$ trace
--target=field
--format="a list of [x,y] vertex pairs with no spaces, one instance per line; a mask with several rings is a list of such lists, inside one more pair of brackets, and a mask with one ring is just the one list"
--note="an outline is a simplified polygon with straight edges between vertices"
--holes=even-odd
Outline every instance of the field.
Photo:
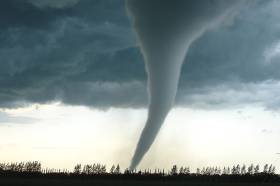
[[200,179],[200,178],[193,179],[185,178],[176,179],[172,178],[144,178],[134,178],[122,177],[116,178],[88,177],[58,177],[54,176],[46,177],[12,177],[0,177],[0,185],[3,186],[58,186],[62,185],[69,186],[140,186],[144,185],[153,186],[211,186],[253,186],[257,185],[268,186],[280,186],[280,182],[278,181],[256,180],[243,181],[238,179],[229,181],[224,181],[224,179],[212,179],[212,177],[204,178]]
[[68,179],[43,179],[21,178],[17,178],[11,179],[3,178],[5,179],[0,179],[0,185],[3,186],[56,186],[60,185],[73,186],[95,186],[93,185],[100,186],[131,186],[140,186],[144,185],[157,186],[181,186],[185,185],[190,186],[209,186],[213,185],[218,186],[246,186],[250,185],[255,186],[255,185],[274,186],[279,186],[280,184],[280,183],[225,183],[209,182],[205,182],[201,183],[201,182],[167,181],[152,180],[148,181],[140,180],[98,180]]

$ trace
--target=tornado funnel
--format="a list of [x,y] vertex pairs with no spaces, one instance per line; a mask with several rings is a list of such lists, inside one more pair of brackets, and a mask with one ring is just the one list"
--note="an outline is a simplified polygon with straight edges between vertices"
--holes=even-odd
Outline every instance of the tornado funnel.
[[182,66],[184,59],[190,45],[208,29],[216,26],[232,15],[236,12],[236,8],[244,1],[240,0],[231,1],[225,0],[164,0],[127,0],[127,8],[133,24],[145,62],[146,70],[148,77],[149,103],[148,117],[146,123],[139,140],[133,157],[131,162],[130,169],[135,169],[154,141],[167,115],[172,107],[176,94]]

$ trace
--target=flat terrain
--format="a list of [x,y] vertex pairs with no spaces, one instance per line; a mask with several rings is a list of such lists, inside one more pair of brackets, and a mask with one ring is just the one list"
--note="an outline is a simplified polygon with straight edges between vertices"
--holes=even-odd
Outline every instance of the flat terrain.
[[229,183],[209,182],[205,181],[201,182],[197,181],[193,182],[181,180],[130,180],[132,179],[126,180],[119,180],[97,179],[65,178],[5,178],[1,177],[0,180],[0,185],[3,186],[65,186],[121,186],[141,186],[145,185],[154,186],[192,186],[253,186],[257,185],[270,186],[280,186],[280,182],[278,183],[240,183],[242,182]]

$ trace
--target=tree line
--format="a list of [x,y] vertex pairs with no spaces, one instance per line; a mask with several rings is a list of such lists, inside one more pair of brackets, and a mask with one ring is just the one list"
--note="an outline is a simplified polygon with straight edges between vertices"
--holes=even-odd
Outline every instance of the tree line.
[[[224,168],[216,167],[203,167],[202,169],[198,168],[197,167],[196,174],[203,175],[248,175],[252,175],[261,173],[266,174],[275,174],[276,170],[276,168],[274,165],[270,164],[265,164],[262,170],[261,170],[259,165],[256,165],[252,164],[249,166],[247,167],[244,163],[242,166],[238,164],[236,165],[231,166],[233,167],[222,167]],[[170,173],[171,175],[182,174],[188,174],[190,173],[189,168],[180,167],[182,168],[178,169],[176,165],[174,165],[171,170]]]
[[276,169],[274,165],[270,164],[265,164],[261,169],[260,165],[254,165],[252,164],[247,167],[246,165],[240,165],[238,164],[231,167],[222,167],[224,168],[216,167],[209,167],[197,168],[195,172],[191,172],[189,167],[183,167],[185,166],[178,167],[177,165],[173,165],[169,170],[162,169],[158,169],[150,170],[152,169],[138,170],[130,170],[126,168],[122,171],[119,164],[113,165],[107,170],[106,165],[98,163],[90,164],[86,164],[82,166],[82,164],[76,164],[72,171],[57,169],[49,169],[47,168],[43,169],[40,162],[36,161],[29,162],[9,163],[0,163],[0,174],[9,172],[26,173],[36,173],[47,174],[60,173],[76,175],[120,175],[124,174],[126,175],[130,174],[145,175],[157,175],[166,176],[189,175],[204,175],[208,176],[215,175],[254,175],[263,174],[276,175]]
[[41,172],[41,163],[37,161],[33,161],[32,163],[30,160],[30,162],[8,163],[0,163],[0,173],[7,172],[26,172],[37,173]]

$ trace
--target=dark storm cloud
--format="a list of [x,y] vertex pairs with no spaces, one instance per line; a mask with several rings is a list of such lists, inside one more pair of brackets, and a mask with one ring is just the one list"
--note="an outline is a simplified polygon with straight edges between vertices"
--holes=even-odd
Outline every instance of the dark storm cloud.
[[280,17],[278,14],[268,11],[273,11],[273,6],[270,4],[266,6],[257,6],[248,12],[245,9],[240,16],[236,18],[233,24],[207,33],[193,45],[186,59],[186,62],[183,71],[189,71],[185,73],[185,80],[195,80],[202,82],[199,78],[203,79],[203,82],[208,83],[206,79],[216,82],[219,80],[232,80],[233,78],[237,78],[243,82],[252,82],[261,81],[269,79],[280,79],[280,74],[274,69],[279,69],[280,63],[277,62],[279,58],[272,59],[275,63],[266,61],[265,56],[265,50],[275,42],[279,42],[280,36],[279,30],[280,28],[276,20]]
[[80,1],[78,0],[28,0],[30,3],[37,7],[42,8],[65,8],[70,7],[75,5]]
[[[1,37],[0,56],[1,69],[0,70],[0,82],[1,86],[0,95],[0,104],[4,107],[10,107],[19,106],[25,102],[48,102],[62,99],[67,103],[83,104],[95,106],[109,105],[110,100],[115,99],[112,103],[120,103],[120,105],[128,105],[125,103],[121,103],[121,98],[116,98],[115,93],[109,85],[104,88],[102,82],[111,82],[128,89],[123,92],[130,92],[129,88],[133,79],[137,79],[137,73],[143,80],[144,74],[144,69],[140,60],[136,61],[134,60],[135,65],[131,62],[136,55],[140,59],[140,54],[138,50],[130,47],[135,45],[134,39],[126,16],[124,4],[120,2],[108,1],[105,5],[104,1],[82,1],[74,6],[54,10],[50,8],[38,8],[29,3],[24,3],[17,1],[12,2],[2,6],[7,8],[7,12],[13,10],[15,15],[7,15],[18,22],[11,21],[9,25],[2,27]],[[32,23],[21,21],[20,15],[22,14],[21,5],[25,9],[27,20],[39,19]],[[83,96],[85,92],[88,92],[87,99]],[[133,85],[135,91],[140,88]],[[142,100],[135,103],[146,103]],[[40,15],[45,15],[44,19],[41,19]],[[128,67],[132,70],[127,74]],[[101,95],[108,95],[104,99]],[[38,11],[40,16],[36,17]],[[89,98],[91,93],[92,99]]]
[[[66,104],[81,105],[87,105],[100,108],[107,108],[111,106],[122,107],[141,107],[147,104],[146,77],[143,59],[135,41],[134,34],[126,14],[124,2],[112,0],[52,1],[31,1],[12,0],[0,2],[0,107],[17,107],[36,102],[41,103],[56,101],[61,101]],[[241,103],[262,103],[271,108],[276,108],[280,107],[280,100],[276,97],[273,102],[270,97],[278,94],[279,82],[279,76],[278,70],[280,66],[277,48],[280,36],[279,14],[277,12],[280,7],[278,1],[267,1],[263,4],[242,10],[240,15],[233,22],[206,33],[192,45],[184,64],[178,93],[177,104],[204,107],[235,105]],[[250,95],[257,92],[254,98]],[[226,96],[223,92],[227,92]]]
[[0,4],[0,10],[1,14],[0,19],[1,24],[0,26],[1,32],[5,31],[7,29],[16,28],[20,28],[24,27],[34,29],[46,29],[51,26],[50,25],[53,20],[67,15],[72,14],[72,13],[71,9],[64,9],[58,10],[54,9],[44,10],[38,8],[27,1],[17,0],[11,0],[7,1],[1,1]]
[[[275,108],[280,106],[278,95],[280,74],[279,73],[280,66],[279,59],[280,61],[279,49],[275,51],[275,45],[280,44],[280,26],[278,21],[280,17],[276,10],[280,7],[279,1],[267,1],[255,5],[249,9],[244,8],[239,16],[229,24],[207,33],[193,44],[185,61],[181,82],[181,90],[179,97],[185,97],[183,102],[187,104],[196,104],[200,103],[214,105],[222,105],[226,104],[231,105],[251,103],[261,103],[267,107],[271,108]],[[273,56],[270,54],[279,52]]]

